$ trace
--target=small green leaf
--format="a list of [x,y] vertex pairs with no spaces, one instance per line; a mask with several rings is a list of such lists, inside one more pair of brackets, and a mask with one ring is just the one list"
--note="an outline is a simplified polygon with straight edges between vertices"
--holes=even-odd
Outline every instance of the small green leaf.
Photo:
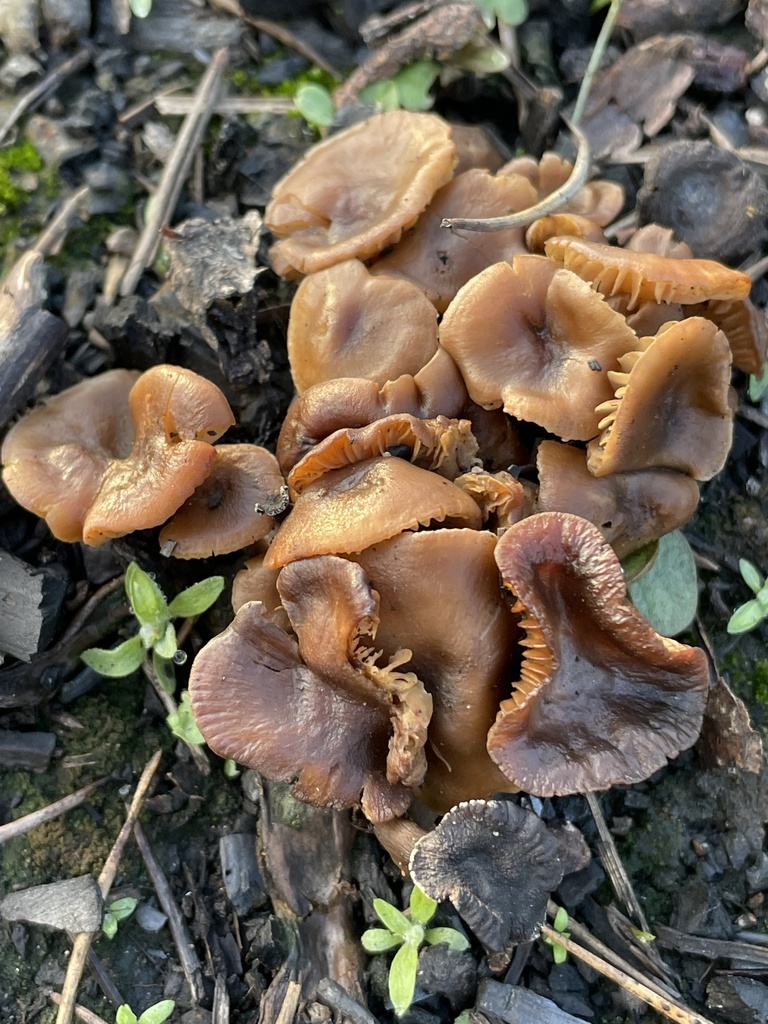
[[134,912],[138,903],[138,899],[131,897],[125,897],[111,903],[108,908],[108,912],[113,915],[118,922],[131,916]]
[[141,1015],[137,1024],[161,1024],[169,1018],[175,1007],[175,1000],[167,1000],[163,1000],[146,1009]]
[[131,562],[125,573],[125,589],[134,614],[142,626],[147,626],[161,637],[169,617],[168,608],[165,598],[157,584],[137,563]]
[[555,930],[562,933],[566,930],[568,923],[568,914],[564,907],[559,907],[553,922],[553,926]]
[[727,625],[727,632],[730,634],[738,634],[746,632],[754,628],[766,617],[760,602],[756,598],[738,607],[731,617]]
[[189,692],[185,689],[181,694],[181,699],[177,711],[170,714],[166,719],[167,723],[173,734],[190,745],[205,745],[205,740],[196,723],[190,700]]
[[759,402],[768,389],[768,364],[767,364],[761,377],[757,377],[752,373],[749,378],[749,388],[748,392],[750,400],[755,403]]
[[465,936],[453,928],[447,927],[436,927],[425,931],[425,939],[427,943],[431,945],[444,944],[448,945],[450,949],[458,951],[463,951],[469,948],[469,943]]
[[118,927],[118,923],[116,917],[108,911],[104,915],[102,926],[102,931],[106,937],[112,940],[117,933]]
[[758,594],[762,587],[764,582],[758,570],[752,563],[745,559],[739,559],[739,568],[742,576],[747,585],[752,589],[755,594]]
[[389,980],[389,995],[397,1016],[402,1016],[407,1011],[411,1004],[415,990],[416,978],[418,967],[418,948],[407,942],[397,951],[390,967]]
[[386,111],[398,110],[399,106],[399,95],[397,86],[391,78],[383,81],[372,83],[360,91],[360,98],[362,102],[374,105]]
[[486,75],[504,72],[510,65],[510,59],[508,55],[501,47],[488,43],[481,44],[469,43],[451,56],[450,64],[479,75]]
[[656,937],[653,933],[631,926],[631,932],[636,939],[643,944],[647,945],[655,941]]
[[440,69],[438,64],[430,60],[420,60],[404,68],[394,76],[393,80],[397,88],[399,104],[403,109],[416,112],[430,110],[433,104],[433,100],[430,94],[430,90],[438,76]]
[[182,591],[171,601],[168,610],[171,617],[180,617],[185,618],[201,614],[211,607],[222,593],[226,582],[224,576],[212,576],[196,583]]
[[361,937],[361,943],[366,952],[371,954],[375,954],[391,950],[402,944],[402,939],[398,936],[386,929],[373,928],[365,931]]
[[332,123],[335,115],[333,100],[329,91],[322,86],[315,83],[306,83],[297,89],[294,99],[295,107],[308,123],[322,127],[327,127]]
[[566,948],[558,942],[552,942],[552,950],[554,962],[559,965],[564,963],[567,959],[568,954]]
[[524,23],[528,16],[528,5],[526,0],[494,0],[494,6],[497,18],[502,21],[511,26],[518,26]]
[[230,758],[224,760],[223,771],[226,778],[230,779],[234,779],[240,776],[241,772],[236,761]]
[[414,885],[410,898],[409,905],[411,913],[411,917],[413,921],[423,925],[427,924],[435,914],[438,905],[436,901],[431,898],[416,885]]
[[110,677],[126,677],[138,669],[144,659],[144,648],[138,635],[111,649],[91,648],[82,652],[81,658],[86,665],[102,675]]
[[174,656],[178,647],[175,628],[171,622],[168,622],[162,635],[153,646],[156,653],[162,658],[172,659]]
[[174,664],[172,660],[159,655],[156,649],[152,651],[152,667],[155,675],[158,681],[166,692],[173,695],[176,689],[176,678],[174,668]]
[[149,14],[152,8],[153,0],[129,0],[129,5],[132,12],[135,16],[141,19],[146,18]]
[[404,938],[411,926],[411,922],[407,919],[403,913],[386,901],[377,897],[373,902],[373,908],[375,912],[380,919],[392,933]]
[[471,1012],[468,1009],[461,1012],[459,1016],[455,1019],[454,1024],[472,1024]]
[[637,608],[657,632],[665,636],[674,636],[689,626],[695,617],[698,598],[697,574],[695,562],[689,545],[679,529],[660,538],[658,555],[648,572],[629,587],[629,596]]
[[137,1018],[128,1004],[123,1004],[117,1009],[116,1016],[116,1024],[138,1024]]

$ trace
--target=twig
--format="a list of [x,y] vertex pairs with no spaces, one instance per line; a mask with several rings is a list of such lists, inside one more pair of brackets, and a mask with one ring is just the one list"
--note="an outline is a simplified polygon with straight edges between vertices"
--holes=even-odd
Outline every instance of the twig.
[[756,281],[764,275],[768,269],[768,256],[765,256],[750,266],[743,271],[748,275],[753,282]]
[[90,186],[84,185],[69,197],[63,204],[51,221],[38,238],[32,249],[45,256],[54,255],[58,252],[75,218],[88,215],[88,203],[91,193]]
[[708,1019],[658,994],[643,983],[636,981],[627,974],[545,924],[541,930],[541,934],[552,942],[564,947],[568,952],[646,1003],[677,1024],[713,1024]]
[[92,948],[88,949],[88,965],[97,983],[103,994],[114,1007],[116,1009],[127,1001],[122,996],[104,964]]
[[[168,716],[178,711],[178,705],[174,699],[164,688],[154,673],[149,659],[145,658],[142,664],[142,670],[147,680],[150,684]],[[211,765],[201,746],[183,740],[192,758],[203,775],[207,777],[211,770]]]
[[378,1024],[377,1020],[363,1005],[353,998],[336,982],[329,978],[324,978],[317,984],[317,997],[328,1006],[351,1024]]
[[[78,1004],[73,1007],[74,1016],[85,1024],[108,1024],[104,1019],[92,1011]],[[60,993],[53,991],[49,993],[50,1000],[56,1005],[60,1006],[62,1002],[62,997]]]
[[190,989],[193,1000],[196,1004],[204,997],[204,991],[201,967],[193,946],[192,940],[183,917],[176,903],[170,886],[153,852],[140,824],[136,822],[133,829],[134,838],[143,859],[163,912],[167,915],[169,926],[179,957],[182,968]]
[[605,18],[588,63],[571,119],[571,123],[576,126],[580,125],[591,91],[595,75],[599,69],[610,39],[623,0],[611,0],[610,6]]
[[217,100],[222,77],[228,61],[228,52],[225,47],[216,51],[200,83],[193,108],[185,119],[164,169],[148,212],[143,230],[121,283],[120,293],[123,297],[132,294],[142,274],[153,258],[160,240],[162,228],[168,226],[185,180],[189,172],[195,152],[201,142],[214,106]]
[[61,799],[54,802],[39,810],[32,812],[17,819],[0,826],[0,845],[4,842],[17,837],[44,823],[54,820],[62,814],[83,804],[90,795],[94,791],[110,780],[113,776],[106,776]]
[[[229,96],[219,98],[213,108],[212,113],[228,116],[239,114],[247,115],[261,113],[285,113],[296,109],[294,100],[288,97],[280,96]],[[185,116],[191,111],[196,97],[183,94],[162,94],[155,99],[155,107],[162,116]]]
[[486,231],[492,232],[527,226],[538,218],[554,213],[563,207],[588,181],[591,168],[591,150],[588,138],[579,128],[571,123],[567,122],[578,144],[577,156],[570,176],[561,186],[535,205],[525,210],[506,216],[480,219],[444,218],[441,223],[441,227],[453,230]]
[[64,644],[73,638],[80,630],[97,606],[110,594],[121,587],[124,582],[124,575],[121,574],[103,585],[88,598],[79,609],[59,640],[59,644]]
[[92,55],[90,49],[82,48],[75,53],[19,98],[0,129],[0,145],[4,142],[11,130],[25,113],[33,108],[51,91],[58,87],[65,79],[83,68],[91,61]]
[[627,875],[611,834],[604,817],[598,799],[594,793],[589,792],[585,795],[599,832],[601,843],[601,853],[603,861],[617,895],[625,906],[634,917],[642,930],[648,932],[650,928]]
[[230,1002],[225,979],[222,974],[217,974],[215,981],[212,1009],[212,1024],[229,1024],[230,1020]]
[[765,429],[768,429],[768,416],[759,410],[746,405],[740,405],[737,410],[738,415],[747,420]]
[[[98,882],[102,898],[106,900],[114,880],[123,851],[136,822],[142,805],[162,756],[162,751],[158,750],[146,765],[139,780],[124,823],[98,877]],[[74,1011],[77,992],[93,937],[92,933],[84,932],[74,936],[72,949],[61,994],[61,998],[55,1024],[70,1024]]]

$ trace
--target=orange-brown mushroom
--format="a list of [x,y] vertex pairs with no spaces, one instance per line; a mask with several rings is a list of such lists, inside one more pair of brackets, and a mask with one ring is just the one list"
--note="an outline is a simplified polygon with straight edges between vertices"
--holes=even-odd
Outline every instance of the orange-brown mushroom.
[[686,473],[698,480],[708,480],[722,468],[731,445],[734,414],[729,401],[731,354],[725,335],[710,321],[697,316],[669,324],[652,338],[639,339],[638,350],[621,358],[622,371],[608,373],[616,392],[615,397],[596,408],[600,416],[600,435],[588,446],[588,465],[590,472],[597,476],[632,470],[671,469]]
[[489,170],[494,173],[505,163],[504,159],[493,139],[485,129],[479,125],[460,124],[451,122],[450,127],[451,137],[456,147],[458,162],[454,171],[456,176],[474,168],[479,168]]
[[489,524],[496,532],[500,532],[534,512],[535,486],[531,484],[524,484],[507,472],[501,471],[493,473],[481,470],[474,470],[454,479],[457,486],[473,497],[482,513],[484,523]]
[[437,522],[480,529],[482,516],[475,502],[449,480],[392,456],[377,458],[328,472],[300,493],[292,510],[279,529],[266,555],[266,568],[275,568],[296,560],[324,554],[347,554],[357,552],[402,532]]
[[765,316],[748,298],[742,301],[714,301],[685,309],[688,315],[699,315],[710,319],[725,334],[731,349],[734,366],[746,373],[762,376],[765,368],[768,339]]
[[279,501],[285,482],[274,456],[262,447],[246,444],[226,444],[215,447],[216,459],[208,476],[160,531],[159,542],[164,552],[183,559],[205,558],[239,550],[267,536],[276,525],[276,520],[269,512]]
[[606,238],[600,226],[594,221],[586,217],[571,213],[557,213],[539,218],[531,223],[525,233],[525,242],[527,250],[534,254],[544,254],[545,244],[550,238],[560,236],[570,236],[598,242],[606,242]]
[[[607,226],[618,216],[624,204],[624,189],[617,183],[608,180],[596,179],[586,184],[562,208],[561,213],[571,213],[588,218],[601,227]],[[519,174],[527,178],[536,190],[538,199],[543,199],[564,184],[572,174],[573,165],[558,154],[550,151],[544,153],[539,161],[527,156],[513,158],[499,170],[498,174]]]
[[273,188],[273,197],[265,213],[265,225],[281,238],[270,250],[276,272],[294,278],[321,270],[350,258],[368,259],[399,240],[403,230],[412,225],[438,189],[450,180],[457,157],[448,124],[435,115],[396,111],[376,115],[339,133],[311,148],[301,161]]
[[232,586],[232,609],[235,614],[246,603],[253,601],[263,604],[267,618],[287,632],[291,630],[290,621],[282,605],[277,589],[277,580],[280,569],[271,570],[264,567],[264,550],[245,561],[242,569],[236,573]]
[[488,750],[505,775],[523,790],[541,797],[591,791],[642,781],[695,741],[701,726],[710,678],[705,653],[658,635],[628,601],[620,561],[594,525],[576,516],[554,512],[531,516],[509,529],[497,543],[496,558],[506,587],[518,598],[514,608],[526,633],[520,679],[508,700],[504,701],[488,737]]
[[520,419],[534,422],[562,438],[586,440],[597,433],[596,405],[613,397],[606,371],[618,368],[618,357],[637,346],[636,337],[623,318],[573,273],[558,270],[556,264],[542,256],[516,256],[512,266],[501,262],[478,275],[461,290],[443,318],[439,340],[459,366],[472,400],[490,409],[503,404],[504,411]]
[[288,354],[295,388],[300,395],[314,384],[338,377],[368,378],[381,384],[405,374],[415,375],[432,357],[437,350],[437,313],[416,284],[398,278],[372,276],[360,260],[348,260],[308,276],[300,285],[292,302],[288,330]]

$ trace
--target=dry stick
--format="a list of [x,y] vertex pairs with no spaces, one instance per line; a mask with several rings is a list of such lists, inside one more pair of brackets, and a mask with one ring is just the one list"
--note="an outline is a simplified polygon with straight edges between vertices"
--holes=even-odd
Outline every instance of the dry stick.
[[[168,716],[178,711],[178,705],[175,700],[164,688],[154,673],[149,659],[145,658],[142,664],[142,671],[150,684]],[[195,744],[191,744],[182,739],[201,773],[206,777],[210,774],[211,766],[202,747]]]
[[[98,877],[98,883],[102,896],[106,900],[114,880],[123,851],[136,822],[142,805],[162,756],[162,751],[158,750],[146,765],[139,780],[124,823]],[[77,992],[93,937],[92,933],[84,932],[75,935],[55,1024],[71,1024]]]
[[42,824],[52,821],[64,813],[83,804],[90,795],[94,791],[110,780],[113,776],[106,776],[59,800],[54,802],[39,810],[32,812],[18,819],[0,826],[0,843],[13,839]]
[[230,1020],[230,1002],[225,979],[221,974],[217,974],[215,981],[212,1009],[212,1024],[229,1024]]
[[40,82],[19,98],[0,129],[0,145],[4,142],[11,130],[25,113],[33,108],[52,90],[58,87],[64,79],[85,67],[91,60],[91,50],[84,48],[79,50],[48,75]]
[[58,643],[65,643],[77,634],[85,622],[98,605],[111,593],[120,588],[124,582],[124,575],[120,575],[103,585],[88,598],[79,609],[60,639]]
[[572,124],[579,126],[588,102],[595,75],[599,69],[610,39],[620,9],[622,4],[622,0],[611,0],[610,6],[605,18],[588,63],[571,119]]
[[317,985],[317,997],[331,1009],[337,1011],[340,1017],[352,1024],[378,1024],[376,1018],[361,1004],[347,993],[341,985],[329,978],[324,978]]
[[768,429],[768,416],[757,409],[744,405],[740,405],[737,410],[738,415],[747,420],[765,429]]
[[132,294],[143,272],[153,259],[160,240],[160,232],[170,221],[185,179],[189,172],[195,152],[201,142],[214,106],[217,100],[222,77],[228,61],[228,50],[220,47],[215,53],[200,83],[193,108],[185,119],[164,169],[148,211],[145,225],[121,283],[120,293],[123,297]]
[[[295,102],[289,97],[255,96],[230,96],[218,98],[211,113],[229,116],[236,114],[248,115],[262,113],[286,113],[295,110]],[[154,104],[159,113],[164,116],[186,116],[190,111],[194,103],[194,97],[186,94],[164,94],[154,99]]]
[[[74,1016],[85,1024],[108,1024],[102,1017],[77,1003],[74,1007]],[[60,993],[53,991],[49,993],[50,1000],[56,1005],[60,1006],[62,1001],[62,997]]]
[[31,248],[45,256],[54,255],[58,252],[71,226],[74,219],[88,213],[88,203],[91,193],[90,186],[84,185],[67,199]]
[[708,1019],[681,1006],[658,994],[643,983],[636,981],[625,972],[615,967],[545,924],[540,933],[552,942],[564,947],[568,952],[649,1005],[677,1024],[713,1024]]
[[201,966],[195,952],[192,940],[183,917],[176,903],[170,886],[153,852],[140,824],[136,822],[133,829],[134,838],[143,859],[163,912],[167,915],[170,931],[175,944],[183,971],[189,985],[194,1002],[198,1003],[204,996],[204,990]]
[[601,842],[601,854],[615,891],[626,907],[634,917],[643,931],[650,932],[650,928],[627,875],[613,839],[604,817],[598,800],[594,793],[586,792],[585,796],[598,829]]
[[768,256],[762,258],[750,266],[743,271],[748,275],[753,282],[757,280],[765,274],[768,269]]

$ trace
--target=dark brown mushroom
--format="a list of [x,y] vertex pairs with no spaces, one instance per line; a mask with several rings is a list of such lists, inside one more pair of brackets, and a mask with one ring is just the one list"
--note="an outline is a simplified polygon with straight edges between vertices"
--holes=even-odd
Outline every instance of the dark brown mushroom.
[[496,557],[505,585],[518,599],[514,607],[525,633],[522,671],[510,698],[504,702],[488,737],[488,751],[507,777],[525,791],[542,797],[597,790],[642,781],[694,742],[700,729],[710,680],[705,653],[658,635],[626,598],[626,587],[618,558],[595,526],[574,515],[553,512],[531,516],[507,530],[497,544]]

